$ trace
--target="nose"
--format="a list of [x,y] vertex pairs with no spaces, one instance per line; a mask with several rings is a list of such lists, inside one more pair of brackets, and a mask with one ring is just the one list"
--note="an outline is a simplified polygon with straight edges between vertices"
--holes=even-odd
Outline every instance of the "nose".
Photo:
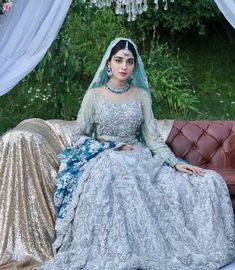
[[127,64],[124,60],[122,64],[122,69],[125,70],[127,69]]

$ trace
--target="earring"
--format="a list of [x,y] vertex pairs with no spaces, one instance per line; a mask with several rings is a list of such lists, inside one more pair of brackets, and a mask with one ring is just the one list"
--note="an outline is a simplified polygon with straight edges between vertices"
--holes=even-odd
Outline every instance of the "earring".
[[108,67],[107,70],[107,74],[110,78],[112,76],[112,72],[111,67]]

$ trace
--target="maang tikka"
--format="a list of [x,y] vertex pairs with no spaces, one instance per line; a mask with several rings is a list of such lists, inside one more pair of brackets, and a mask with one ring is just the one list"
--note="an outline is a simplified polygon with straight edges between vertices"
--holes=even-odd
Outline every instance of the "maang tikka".
[[124,52],[123,52],[125,56],[128,56],[130,52],[128,46],[128,41],[126,41],[126,43],[125,47]]

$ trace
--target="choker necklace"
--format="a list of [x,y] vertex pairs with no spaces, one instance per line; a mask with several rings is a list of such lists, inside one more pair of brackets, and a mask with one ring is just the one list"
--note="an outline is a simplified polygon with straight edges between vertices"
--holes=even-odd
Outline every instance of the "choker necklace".
[[128,91],[130,87],[130,84],[127,83],[126,85],[122,86],[113,86],[109,80],[106,84],[106,86],[108,89],[109,90],[112,92],[119,94],[123,93]]

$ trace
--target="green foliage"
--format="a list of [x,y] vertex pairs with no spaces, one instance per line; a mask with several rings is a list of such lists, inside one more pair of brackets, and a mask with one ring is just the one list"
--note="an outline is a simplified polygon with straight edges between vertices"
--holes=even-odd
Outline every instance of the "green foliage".
[[[189,71],[180,63],[179,59],[169,52],[167,45],[163,46],[157,44],[156,46],[152,46],[150,52],[147,56],[146,63],[147,72],[150,85],[152,93],[154,104],[153,108],[156,115],[161,117],[161,111],[167,111],[172,113],[172,114],[181,112],[185,115],[189,110],[197,111],[195,105],[198,101],[198,100],[193,93],[192,87],[189,78]],[[167,117],[164,114],[163,117]]]
[[74,2],[71,13],[68,19],[69,32],[73,34],[73,49],[71,53],[80,59],[79,79],[82,73],[82,79],[86,79],[85,80],[88,84],[97,68],[97,66],[101,59],[108,44],[112,40],[117,36],[130,36],[130,32],[125,28],[125,19],[120,16],[116,16],[112,9],[100,9],[90,8],[86,5],[81,5],[80,0],[79,3]]
[[132,32],[139,33],[136,36],[139,44],[142,44],[142,47],[148,50],[151,42],[156,42],[159,37],[164,38],[173,44],[177,43],[183,37],[185,33],[192,30],[199,34],[206,34],[205,26],[212,21],[217,21],[221,19],[221,14],[219,10],[213,0],[175,0],[174,3],[168,3],[168,9],[164,11],[164,6],[165,4],[161,1],[159,1],[159,8],[157,11],[153,2],[154,1],[148,1],[148,10],[139,16],[137,18],[136,22],[129,24],[129,28]]
[[[200,36],[198,39],[194,39],[190,36],[188,40],[184,40],[184,47],[181,48],[182,53],[180,55],[181,58],[187,66],[189,65],[193,67],[191,71],[191,81],[195,94],[201,102],[196,106],[203,114],[200,115],[188,113],[187,116],[196,119],[200,118],[211,119],[235,119],[235,79],[234,75],[235,71],[235,40],[233,42],[224,40],[223,38],[218,39],[218,34],[212,31],[210,35],[204,36]],[[231,32],[234,39],[235,39],[235,31]]]

